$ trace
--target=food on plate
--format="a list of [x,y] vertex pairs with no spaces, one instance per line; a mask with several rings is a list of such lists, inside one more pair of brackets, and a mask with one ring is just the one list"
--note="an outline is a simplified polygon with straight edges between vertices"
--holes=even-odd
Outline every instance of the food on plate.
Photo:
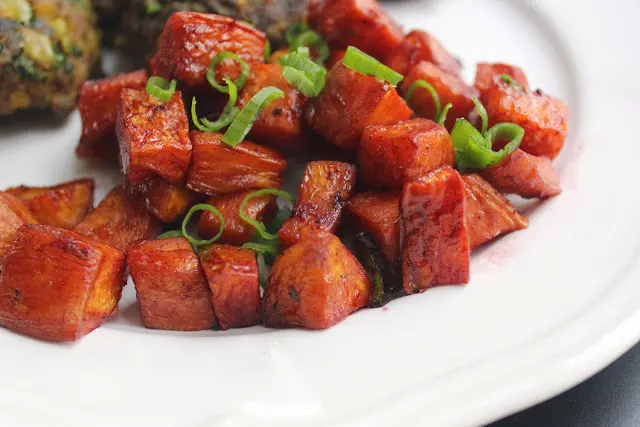
[[[289,27],[281,38],[287,42],[272,54],[264,32],[228,17],[185,11],[163,16],[177,4],[147,2],[153,23],[167,21],[149,66],[151,77],[143,70],[86,83],[79,98],[83,129],[78,155],[105,158],[117,151],[123,181],[92,211],[93,181],[84,179],[51,187],[18,187],[0,193],[0,324],[16,331],[51,340],[75,340],[95,327],[117,310],[125,253],[145,327],[179,331],[243,328],[263,324],[269,327],[327,329],[359,309],[380,307],[399,297],[424,292],[436,286],[467,284],[470,280],[471,250],[529,226],[528,220],[505,194],[544,199],[561,193],[560,178],[551,164],[564,146],[568,127],[567,105],[539,90],[533,92],[523,69],[504,63],[479,63],[473,87],[462,78],[459,63],[432,34],[417,30],[405,34],[375,0],[311,0],[308,20]],[[231,2],[231,12],[245,3]],[[300,190],[292,195],[282,187]]]
[[53,226],[69,230],[73,229],[76,225],[82,221],[93,207],[93,196],[95,185],[93,179],[81,179],[48,187],[33,187],[21,186],[8,189],[5,192],[21,200],[40,224]]
[[212,307],[211,296],[204,273],[199,261],[190,244],[185,238],[170,238],[166,239],[143,241],[130,246],[127,256],[127,261],[135,287],[142,320],[147,328],[181,331],[195,331],[213,328],[216,323],[216,318]]
[[43,225],[23,225],[16,233],[11,250],[4,260],[0,277],[0,325],[16,332],[49,341],[73,341],[97,328],[108,318],[117,312],[124,280],[125,266],[124,255],[118,250],[73,232]]
[[95,26],[95,17],[89,0],[3,0],[0,4],[0,116],[27,109],[50,110],[60,114],[69,112],[74,108],[79,87],[89,76],[99,58],[99,34]]

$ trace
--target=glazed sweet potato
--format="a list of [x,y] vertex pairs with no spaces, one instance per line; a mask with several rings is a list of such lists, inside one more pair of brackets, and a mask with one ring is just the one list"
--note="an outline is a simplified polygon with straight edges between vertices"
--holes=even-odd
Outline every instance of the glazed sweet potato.
[[296,326],[312,329],[326,329],[345,319],[349,314],[368,305],[372,291],[372,285],[363,268],[356,259],[342,243],[338,237],[328,233],[321,233],[311,238],[305,239],[288,249],[275,261],[267,282],[263,303],[264,322],[267,327],[292,327]]
[[76,152],[81,158],[96,158],[106,160],[117,159],[118,147],[115,129],[121,91],[126,88],[137,89],[144,89],[148,79],[147,70],[139,70],[132,72],[98,80],[91,80],[82,84],[79,91],[78,106],[82,121],[82,134]]
[[191,190],[209,195],[224,194],[236,192],[254,188],[279,188],[281,183],[282,175],[288,163],[279,152],[247,141],[233,148],[221,142],[223,134],[217,133],[206,133],[194,131],[190,133],[193,146],[192,161],[188,174],[187,187]]
[[189,126],[180,91],[176,91],[170,101],[165,103],[148,94],[145,90],[124,89],[121,94],[116,130],[119,143],[120,163],[127,181],[134,185],[156,177],[160,177],[173,184],[179,185],[183,183],[190,161],[192,148],[188,133]]
[[[169,18],[159,39],[155,55],[151,61],[151,69],[153,73],[166,79],[176,79],[184,88],[212,90],[206,81],[206,73],[213,57],[224,51],[233,52],[251,65],[263,63],[266,40],[265,34],[250,26],[230,18],[217,15],[191,12],[176,12]],[[228,76],[235,80],[240,74],[240,65],[231,61],[226,61],[217,67],[218,77]]]
[[217,324],[211,302],[211,296],[204,273],[197,257],[188,241],[184,238],[166,239],[145,241],[132,245],[127,256],[127,261],[135,287],[142,320],[146,328],[179,331],[194,331],[210,329]]
[[488,63],[479,63],[477,66],[474,86],[479,92],[481,102],[486,105],[488,92],[493,88],[495,77],[501,78],[505,74],[509,76],[515,81],[522,86],[523,90],[529,90],[529,85],[528,80],[523,70],[517,66],[500,63],[496,63],[492,64]]
[[401,188],[406,183],[427,175],[430,172],[445,166],[453,166],[455,162],[455,153],[450,136],[445,127],[427,119],[418,118],[386,126],[368,126],[363,133],[359,151],[360,176],[363,182],[369,186],[380,188]]
[[282,74],[282,66],[273,64],[267,64],[253,66],[250,77],[238,100],[238,107],[242,108],[263,88],[271,86],[284,90],[285,97],[272,102],[263,110],[258,119],[254,124],[248,136],[250,140],[287,151],[292,151],[299,149],[305,145],[305,139],[302,114],[306,98],[285,80]]
[[307,237],[311,237],[321,232],[335,233],[341,221],[344,204],[353,194],[356,180],[356,167],[347,163],[331,161],[315,161],[307,164],[303,180],[300,186],[300,195],[293,211],[293,216],[284,223],[279,232],[281,247],[288,247]]
[[401,229],[400,218],[400,196],[399,192],[370,192],[356,195],[349,200],[346,205],[347,210],[357,229],[369,233],[373,238],[376,244],[390,263],[395,264],[400,258],[400,233]]
[[116,313],[124,284],[125,264],[124,254],[111,247],[69,231],[42,225],[23,225],[16,234],[13,248],[6,257],[0,281],[0,325],[19,333],[50,341],[74,341],[100,326],[105,319]]
[[253,251],[232,246],[222,245],[213,245],[199,252],[200,261],[205,273],[211,292],[213,307],[218,319],[220,329],[225,330],[233,328],[244,328],[261,324],[261,318],[262,304],[261,300],[258,267],[255,254]]
[[536,157],[518,149],[511,154],[502,162],[481,172],[482,177],[500,192],[516,194],[526,198],[546,198],[555,196],[561,193],[560,178],[554,170],[550,159],[543,157]]
[[345,49],[349,46],[354,46],[374,57],[382,60],[387,53],[397,48],[403,40],[403,32],[401,27],[388,16],[377,0],[311,0],[308,10],[308,21],[311,27],[319,33],[335,47]]
[[469,239],[465,214],[465,194],[463,182],[458,172],[450,168],[443,168],[420,180],[405,185],[401,198],[401,209],[403,233],[402,261],[403,283],[406,294],[422,292],[434,286],[469,283],[470,275],[470,254]]
[[22,225],[29,224],[36,224],[38,221],[23,203],[21,200],[7,193],[0,191],[0,267],[4,256],[11,250],[13,236]]
[[82,220],[93,207],[93,197],[95,185],[93,179],[80,179],[50,187],[29,187],[23,186],[7,189],[6,192],[20,199],[34,216],[40,224],[53,226],[70,230]]
[[[225,220],[225,224],[223,232],[218,242],[231,245],[240,246],[249,241],[255,233],[255,228],[242,220],[239,215],[241,205],[245,198],[255,190],[249,190],[247,191],[221,195],[212,197],[206,202],[219,210]],[[263,222],[272,214],[275,209],[275,196],[267,195],[250,199],[245,209],[245,214],[250,218]],[[203,237],[209,239],[217,235],[220,230],[220,222],[217,216],[210,212],[204,211],[200,217],[198,225],[199,234]]]
[[501,235],[527,228],[529,221],[517,211],[513,205],[501,194],[479,175],[475,174],[462,176],[465,194],[467,227],[471,249],[490,241]]
[[[474,108],[472,97],[478,94],[475,88],[468,86],[459,75],[449,73],[437,67],[432,63],[423,61],[411,68],[408,74],[402,82],[400,89],[401,93],[406,93],[413,83],[418,80],[423,80],[432,85],[438,94],[443,109],[450,102],[453,106],[447,116],[446,127],[451,130],[457,118],[466,118]],[[435,120],[436,108],[433,97],[429,91],[420,87],[416,87],[409,102],[416,115]]]
[[360,138],[365,127],[371,125],[386,125],[410,119],[413,113],[406,103],[392,86],[374,77],[363,75],[339,63],[328,74],[325,88],[320,96],[309,101],[305,110],[305,119],[312,129],[334,145],[345,150],[355,151],[359,144]]
[[95,239],[126,253],[129,246],[137,241],[155,238],[161,230],[161,225],[145,208],[141,203],[126,192],[122,186],[118,186],[109,193],[96,209],[89,213],[73,230],[78,233]]
[[199,195],[185,188],[168,183],[168,182],[158,178],[147,181],[137,185],[127,185],[127,189],[129,193],[142,202],[149,212],[159,220],[165,223],[170,223],[176,220],[184,214],[200,199]]
[[456,59],[443,46],[440,41],[430,34],[423,31],[415,30],[408,34],[402,43],[395,49],[386,52],[385,64],[401,74],[406,75],[412,67],[423,61],[427,61],[432,63],[437,67],[449,73],[457,75],[460,74],[460,65]]
[[504,81],[496,75],[493,87],[488,92],[485,106],[489,117],[490,125],[505,122],[511,122],[522,126],[525,131],[525,135],[520,146],[522,150],[535,156],[544,156],[553,159],[559,154],[564,145],[568,129],[569,111],[563,101],[538,91],[532,92],[526,91],[521,87]]

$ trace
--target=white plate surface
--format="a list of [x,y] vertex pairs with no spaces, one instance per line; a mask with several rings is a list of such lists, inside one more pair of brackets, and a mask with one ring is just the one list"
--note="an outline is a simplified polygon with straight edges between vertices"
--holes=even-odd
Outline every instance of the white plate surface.
[[[394,302],[384,309],[362,311],[326,332],[276,331],[259,328],[238,331],[189,334],[151,331],[141,328],[132,285],[127,286],[119,315],[75,345],[44,344],[0,329],[0,426],[93,426],[268,427],[477,425],[488,422],[549,397],[581,381],[617,357],[640,338],[640,272],[637,264],[640,223],[637,219],[640,204],[634,176],[640,140],[632,129],[640,117],[640,89],[637,78],[640,5],[635,0],[599,1],[416,0],[388,6],[404,27],[428,29],[441,38],[447,47],[463,59],[466,77],[471,80],[476,60],[515,62],[525,68],[533,84],[568,101],[573,123],[568,144],[557,163],[565,190],[559,198],[528,207],[531,229],[502,238],[473,256],[471,284],[465,287],[446,287]],[[19,184],[44,185],[88,175],[97,178],[99,199],[118,181],[118,175],[76,159],[72,153],[81,129],[76,112],[60,126],[43,119],[0,121],[0,188]]]

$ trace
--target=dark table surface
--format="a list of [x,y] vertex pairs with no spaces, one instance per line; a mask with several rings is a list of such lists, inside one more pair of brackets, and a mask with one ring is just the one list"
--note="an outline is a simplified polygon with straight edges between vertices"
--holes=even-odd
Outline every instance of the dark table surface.
[[564,393],[546,402],[490,425],[489,427],[557,427],[571,427],[575,426],[598,427],[621,427],[640,426],[640,343],[614,363],[587,381]]

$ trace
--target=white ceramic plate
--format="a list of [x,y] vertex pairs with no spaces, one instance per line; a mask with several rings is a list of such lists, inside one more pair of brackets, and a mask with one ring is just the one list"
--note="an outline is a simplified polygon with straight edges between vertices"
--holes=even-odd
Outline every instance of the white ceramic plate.
[[[634,174],[639,141],[631,126],[638,124],[640,91],[637,78],[640,5],[635,0],[601,1],[416,0],[388,7],[407,28],[416,27],[431,31],[464,60],[467,78],[471,79],[476,60],[513,62],[524,67],[533,84],[569,101],[573,124],[567,147],[557,163],[565,190],[561,197],[527,208],[532,227],[489,246],[473,256],[472,283],[466,287],[442,288],[391,303],[386,309],[361,311],[327,332],[249,330],[187,334],[144,330],[140,323],[131,285],[127,287],[119,316],[75,345],[44,344],[0,329],[0,426],[92,426],[269,427],[474,425],[485,423],[552,396],[597,372],[640,338],[640,273],[637,262],[640,227],[637,217],[640,206]],[[0,123],[0,188],[18,184],[49,184],[89,174],[97,177],[99,198],[117,181],[117,175],[77,160],[72,153],[81,130],[77,112],[61,125],[34,119]]]

